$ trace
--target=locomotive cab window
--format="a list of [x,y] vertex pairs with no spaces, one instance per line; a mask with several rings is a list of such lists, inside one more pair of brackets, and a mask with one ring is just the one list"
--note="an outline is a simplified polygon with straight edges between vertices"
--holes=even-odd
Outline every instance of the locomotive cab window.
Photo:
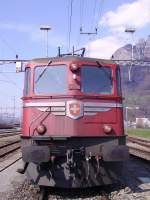
[[67,92],[67,67],[64,65],[53,65],[51,66],[46,67],[42,66],[38,66],[35,68],[34,85],[34,93],[38,95],[43,94],[41,95],[56,94],[63,94]]
[[118,66],[117,69],[116,73],[117,83],[117,93],[120,97],[122,95],[121,88],[121,77],[119,76],[121,76],[120,72],[120,68]]
[[30,86],[31,74],[31,70],[28,66],[28,68],[26,68],[25,73],[25,78],[24,91],[24,96],[30,95],[29,94],[30,90]]
[[82,84],[81,89],[83,93],[101,94],[112,94],[113,90],[112,72],[112,69],[108,67],[104,67],[90,66],[83,66],[81,69]]

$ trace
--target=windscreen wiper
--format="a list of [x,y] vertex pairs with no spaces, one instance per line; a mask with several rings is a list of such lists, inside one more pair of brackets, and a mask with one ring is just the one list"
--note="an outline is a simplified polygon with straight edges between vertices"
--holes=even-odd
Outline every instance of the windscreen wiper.
[[111,75],[106,71],[105,71],[103,67],[105,67],[103,64],[98,61],[96,61],[97,65],[101,68],[103,69],[103,71],[111,81],[112,79],[112,75]]
[[52,60],[49,60],[48,64],[45,66],[44,70],[43,70],[35,81],[35,83],[37,83],[43,75],[47,69],[48,67],[52,62]]

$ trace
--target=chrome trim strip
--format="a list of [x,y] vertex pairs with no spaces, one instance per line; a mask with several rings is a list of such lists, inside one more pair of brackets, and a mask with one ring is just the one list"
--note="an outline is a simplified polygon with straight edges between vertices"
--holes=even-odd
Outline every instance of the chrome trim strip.
[[64,107],[51,107],[51,111],[54,112],[61,112],[66,110],[66,108]]
[[[24,107],[54,107],[52,106],[56,107],[54,106],[62,107],[66,105],[66,102],[62,101],[64,102],[34,102],[24,103]],[[123,107],[123,104],[115,103],[99,103],[87,102],[83,102],[85,108],[86,107]]]
[[51,112],[49,111],[54,112],[64,112],[65,111],[65,107],[37,107],[37,109],[43,112]]
[[123,104],[115,103],[98,103],[88,102],[84,102],[84,106],[87,107],[123,107]]
[[123,104],[118,104],[120,103],[116,104],[116,107],[121,108],[123,108]]
[[27,103],[24,103],[24,107],[49,107],[56,106],[61,107],[65,106],[65,102],[31,102]]
[[64,112],[51,112],[51,114],[59,116],[65,116],[67,114]]
[[[24,104],[24,107],[35,107],[39,110],[43,112],[52,112],[50,113],[56,116],[65,116],[65,115],[71,118],[76,119],[77,119],[83,116],[93,116],[97,114],[99,112],[105,112],[109,111],[113,108],[119,107],[118,108],[124,107],[123,106],[123,104],[115,103],[105,103],[89,102],[85,102],[74,100],[70,101],[54,102],[29,102]],[[79,104],[81,109],[80,112],[79,116],[72,116],[69,110],[69,105],[71,104]]]
[[98,107],[100,108],[94,107],[84,107],[84,111],[91,112],[100,112],[98,111],[103,112],[111,110],[111,108],[107,108],[101,107],[102,108]]
[[84,112],[84,116],[92,116],[96,115],[96,112]]
[[38,107],[37,109],[43,112],[50,112],[51,111],[50,107]]

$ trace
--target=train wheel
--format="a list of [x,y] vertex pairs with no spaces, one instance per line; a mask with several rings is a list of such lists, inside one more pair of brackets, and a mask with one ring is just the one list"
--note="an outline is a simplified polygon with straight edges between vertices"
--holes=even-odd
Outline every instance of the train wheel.
[[46,187],[42,186],[40,188],[40,194],[38,200],[48,200],[47,191],[46,192]]

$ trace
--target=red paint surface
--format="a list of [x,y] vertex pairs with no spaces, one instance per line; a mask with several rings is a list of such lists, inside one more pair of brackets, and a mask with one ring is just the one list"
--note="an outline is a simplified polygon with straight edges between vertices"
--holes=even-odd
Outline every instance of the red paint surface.
[[[23,136],[29,136],[38,135],[36,128],[41,122],[46,125],[47,131],[45,135],[50,136],[101,136],[106,135],[103,130],[103,125],[108,124],[112,126],[113,130],[113,134],[118,136],[124,134],[123,123],[123,108],[113,108],[109,111],[103,112],[97,112],[97,114],[93,116],[84,116],[77,119],[72,119],[67,116],[56,116],[52,114],[47,112],[43,113],[34,107],[29,108],[23,108]],[[70,70],[70,64],[75,62],[68,61],[64,62],[59,61],[54,64],[66,64],[68,67],[68,93],[65,95],[55,95],[51,94],[50,96],[35,96],[33,92],[35,90],[33,89],[34,69],[35,65],[27,65],[32,68],[31,83],[31,88],[30,93],[28,97],[23,97],[23,103],[32,102],[45,102],[66,101],[77,100],[83,102],[106,103],[122,103],[122,97],[117,95],[116,82],[116,64],[108,64],[107,66],[112,68],[113,72],[113,81],[114,85],[113,94],[109,95],[97,95],[85,94],[81,93],[80,89],[80,85],[81,81],[79,71],[77,74],[77,81],[72,79],[72,73]],[[81,110],[80,105],[75,105],[70,105],[71,114],[77,116]],[[83,65],[97,65],[96,63],[90,62],[76,61],[76,62],[80,68]],[[72,108],[76,106],[76,112]]]

